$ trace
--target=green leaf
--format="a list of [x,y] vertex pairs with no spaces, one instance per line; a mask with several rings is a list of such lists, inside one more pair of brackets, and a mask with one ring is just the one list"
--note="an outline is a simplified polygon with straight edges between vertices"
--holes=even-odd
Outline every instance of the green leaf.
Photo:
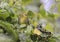
[[3,29],[0,29],[0,33],[3,33]]
[[45,28],[47,31],[52,32],[53,32],[53,28],[48,22]]
[[20,28],[22,28],[26,27],[26,24],[22,24],[21,23]]
[[54,14],[48,13],[48,17],[53,18],[55,17]]
[[33,18],[35,14],[31,11],[27,11],[29,12],[27,14],[29,18]]
[[52,38],[50,38],[49,37],[48,42],[56,42],[56,39]]
[[44,18],[46,16],[46,12],[43,7],[43,4],[40,8],[39,14],[40,13]]
[[50,39],[49,42],[57,42],[54,40]]
[[48,13],[46,17],[46,18],[48,21],[49,22],[54,22],[55,18],[55,15],[51,13]]
[[56,0],[58,3],[60,0]]
[[9,15],[6,11],[5,13],[0,13],[0,18],[6,19]]
[[26,30],[25,33],[27,34],[31,34],[31,33],[33,29],[31,25],[28,25]]
[[13,6],[14,0],[9,0],[9,6]]
[[22,4],[24,5],[28,4],[33,0],[22,0]]
[[54,14],[56,20],[58,17],[60,17],[60,14]]
[[57,4],[58,10],[59,14],[60,12],[60,4]]
[[6,29],[7,32],[11,34],[14,38],[15,41],[19,40],[18,39],[18,35],[16,31],[14,31],[14,29],[12,28],[14,28],[12,24],[5,22],[0,20],[0,26],[1,26],[5,29]]

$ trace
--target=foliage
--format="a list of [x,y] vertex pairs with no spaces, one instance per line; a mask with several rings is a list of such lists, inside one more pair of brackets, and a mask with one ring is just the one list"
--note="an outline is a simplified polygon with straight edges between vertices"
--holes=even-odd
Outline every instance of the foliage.
[[[0,30],[1,32],[0,33],[3,33],[5,36],[7,32],[7,37],[9,33],[9,36],[11,36],[13,38],[14,42],[56,42],[56,39],[57,37],[54,36],[54,30],[53,29],[55,25],[54,24],[55,24],[55,21],[54,21],[58,16],[56,16],[56,14],[51,13],[47,12],[44,10],[43,5],[40,6],[40,11],[38,13],[33,12],[31,10],[27,10],[25,9],[25,5],[29,4],[32,0],[8,0],[7,2],[6,0],[2,1],[3,3],[7,3],[9,5],[5,6],[3,8],[2,7],[0,7]],[[41,21],[41,19],[45,19],[46,20],[46,24],[48,24],[45,27],[43,27],[43,23],[39,21]],[[53,26],[50,25],[53,24]],[[2,4],[3,5],[3,4]],[[2,30],[2,31],[1,30]]]

